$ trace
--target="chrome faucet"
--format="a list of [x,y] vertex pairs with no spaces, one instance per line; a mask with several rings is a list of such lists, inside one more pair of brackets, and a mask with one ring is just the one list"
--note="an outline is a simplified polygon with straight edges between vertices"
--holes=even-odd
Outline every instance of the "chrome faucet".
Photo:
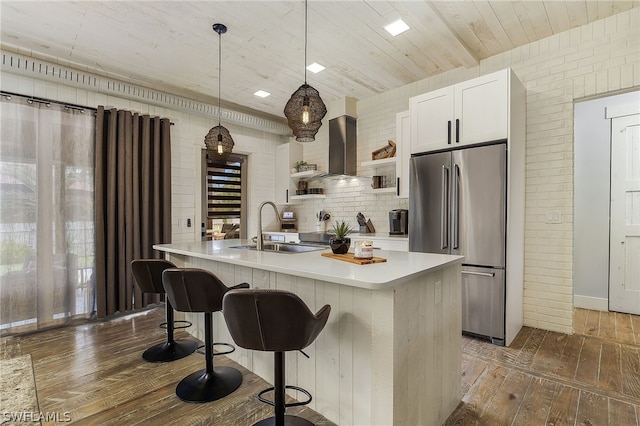
[[259,205],[258,212],[258,233],[256,243],[256,249],[259,251],[263,251],[263,239],[262,220],[262,216],[261,216],[263,205],[268,204],[272,206],[274,210],[279,224],[281,224],[281,219],[278,211],[276,206],[273,202],[269,201],[264,201]]

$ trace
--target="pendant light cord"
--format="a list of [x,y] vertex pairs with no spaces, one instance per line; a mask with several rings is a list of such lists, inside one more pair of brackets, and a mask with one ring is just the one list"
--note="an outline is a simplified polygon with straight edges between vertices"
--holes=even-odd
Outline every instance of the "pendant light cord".
[[305,60],[304,67],[304,76],[305,86],[307,83],[307,32],[307,4],[307,0],[305,0],[305,30],[304,55],[304,62]]
[[219,46],[218,67],[218,84],[219,88],[218,93],[218,126],[222,125],[221,124],[221,32],[218,33],[219,37]]

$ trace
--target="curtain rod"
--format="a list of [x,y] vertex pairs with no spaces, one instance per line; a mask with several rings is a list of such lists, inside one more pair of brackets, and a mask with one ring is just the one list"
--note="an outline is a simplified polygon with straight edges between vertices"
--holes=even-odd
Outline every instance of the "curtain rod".
[[[28,96],[23,95],[4,91],[0,91],[0,96],[3,96],[8,99],[11,99],[12,96],[17,96],[25,99],[29,102],[36,102],[48,105],[52,104],[56,104],[61,105],[68,109],[77,110],[83,112],[85,109],[93,111],[94,115],[97,111],[97,108],[90,107],[74,104],[61,102],[38,97]],[[170,121],[171,126],[176,124]]]
[[3,91],[0,91],[0,95],[5,97],[9,99],[13,96],[17,96],[26,99],[27,101],[36,102],[46,104],[56,104],[64,106],[66,108],[82,111],[86,109],[89,110],[96,111],[96,108],[93,108],[85,106],[74,104],[57,101],[31,96],[27,96],[15,93]]

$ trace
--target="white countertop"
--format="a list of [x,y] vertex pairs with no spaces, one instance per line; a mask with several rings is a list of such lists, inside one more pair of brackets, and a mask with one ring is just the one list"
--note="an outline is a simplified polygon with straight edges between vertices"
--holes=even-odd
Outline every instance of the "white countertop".
[[[363,233],[355,232],[348,235],[348,237],[352,238],[363,239],[370,238],[374,239],[397,240],[404,240],[408,241],[408,235],[391,235],[388,233],[381,232],[371,233]],[[300,233],[304,233],[306,232],[297,230],[295,231],[264,231],[263,234],[272,235],[299,235]],[[314,231],[307,231],[310,232],[316,232]]]
[[387,289],[416,277],[449,265],[462,262],[464,256],[380,250],[376,251],[375,256],[385,258],[388,262],[360,265],[321,256],[321,253],[330,251],[330,247],[323,250],[301,253],[287,253],[261,252],[254,250],[230,248],[239,245],[252,245],[251,241],[247,240],[229,239],[230,240],[204,241],[153,245],[154,249],[165,252],[228,263],[259,269],[372,290]]
[[347,236],[352,238],[361,239],[368,239],[366,238],[381,240],[408,241],[408,235],[391,235],[388,233],[377,232],[375,233],[353,233]]

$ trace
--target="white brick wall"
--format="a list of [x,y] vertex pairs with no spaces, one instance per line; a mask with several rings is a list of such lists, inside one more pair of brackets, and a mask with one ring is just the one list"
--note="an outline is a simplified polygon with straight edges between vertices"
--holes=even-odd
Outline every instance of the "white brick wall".
[[[395,113],[407,109],[410,97],[508,67],[512,68],[527,89],[525,278],[524,289],[525,325],[567,333],[572,333],[572,244],[573,222],[573,102],[578,99],[640,88],[640,8],[635,9],[520,47],[482,61],[478,67],[447,72],[359,102],[358,107],[358,161],[366,160],[371,151],[395,136]],[[391,196],[379,196],[363,203],[363,212],[369,209],[380,214],[376,219],[387,221],[381,214],[401,203]],[[562,213],[562,224],[545,224],[545,214],[549,209],[558,210]],[[332,205],[324,202],[325,208],[331,209]]]

